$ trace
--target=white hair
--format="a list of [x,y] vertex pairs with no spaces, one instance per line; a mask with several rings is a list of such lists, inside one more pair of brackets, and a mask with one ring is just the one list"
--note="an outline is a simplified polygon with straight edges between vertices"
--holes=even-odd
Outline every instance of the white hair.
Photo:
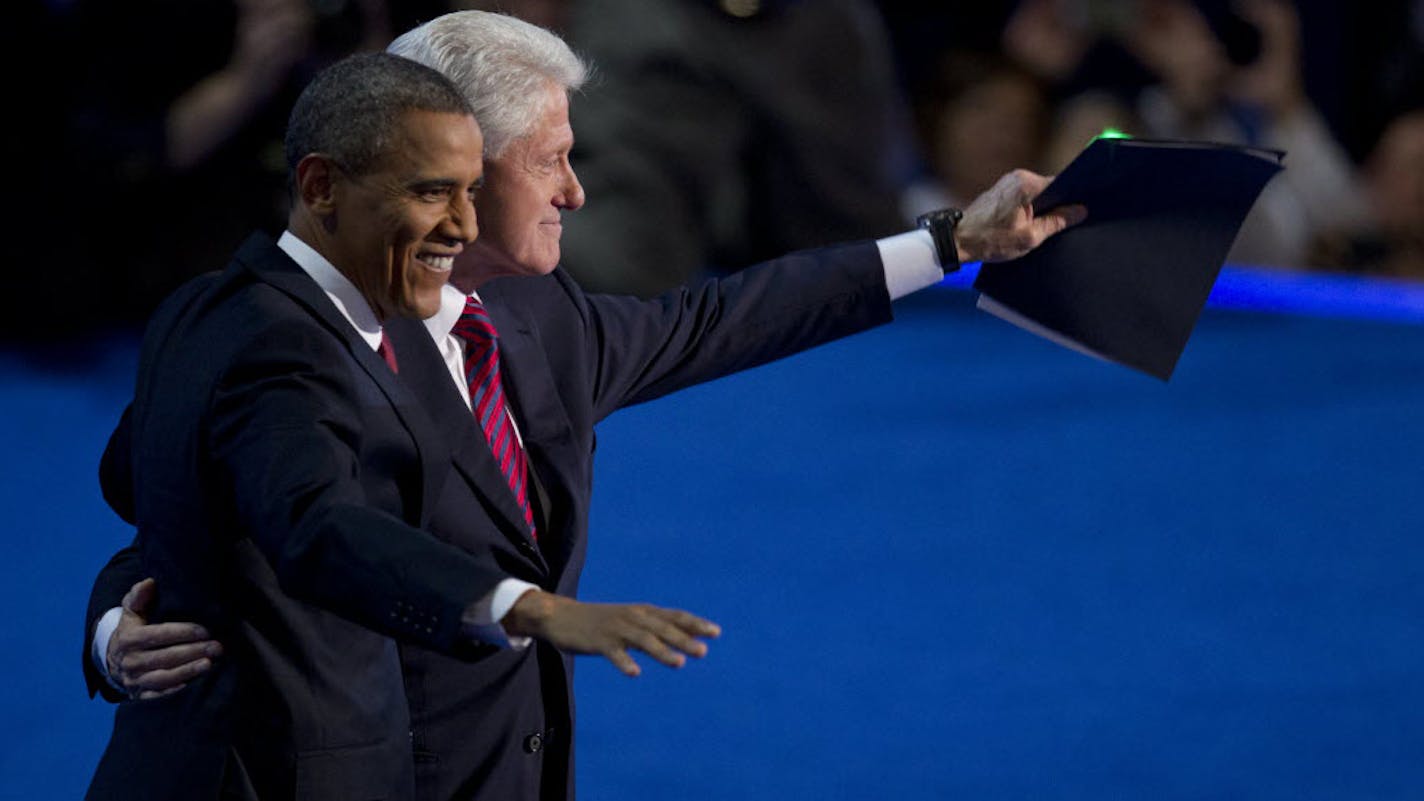
[[508,15],[471,10],[447,13],[401,35],[387,47],[389,53],[410,59],[442,72],[464,93],[483,132],[486,158],[498,158],[509,144],[530,134],[547,106],[545,88],[551,83],[567,93],[578,90],[588,77],[588,67],[557,34]]

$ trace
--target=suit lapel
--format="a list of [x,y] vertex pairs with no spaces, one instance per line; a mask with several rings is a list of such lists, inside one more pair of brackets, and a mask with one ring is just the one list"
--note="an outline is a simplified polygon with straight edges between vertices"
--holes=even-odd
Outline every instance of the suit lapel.
[[388,400],[396,416],[406,428],[414,442],[422,464],[422,499],[415,516],[423,524],[433,508],[447,470],[444,453],[438,446],[440,440],[432,422],[421,410],[404,385],[360,335],[313,280],[265,235],[253,235],[239,250],[236,259],[263,281],[290,296],[317,318],[343,343],[357,365],[371,378]]
[[436,349],[424,324],[413,321],[392,321],[388,329],[396,348],[402,376],[418,395],[440,429],[443,442],[447,444],[454,467],[475,490],[498,514],[500,527],[510,539],[528,546],[523,551],[534,554],[539,570],[548,573],[548,566],[530,537],[519,505],[493,455],[486,439],[460,394],[442,357]]
[[563,534],[565,530],[558,512],[558,496],[568,496],[566,489],[571,483],[565,466],[577,462],[566,450],[573,447],[572,427],[563,408],[535,327],[514,303],[507,303],[499,288],[504,282],[494,282],[481,288],[480,295],[499,333],[501,367],[508,402],[518,423],[529,461],[531,484],[538,488],[543,512],[539,544],[557,579],[566,564],[574,542]]

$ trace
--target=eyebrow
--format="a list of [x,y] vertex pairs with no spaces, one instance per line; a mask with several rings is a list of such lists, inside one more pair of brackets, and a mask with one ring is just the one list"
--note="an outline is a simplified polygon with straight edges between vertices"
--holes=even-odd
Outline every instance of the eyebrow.
[[413,190],[448,189],[456,186],[458,182],[452,179],[444,178],[434,178],[430,179],[416,179],[406,182],[406,188]]

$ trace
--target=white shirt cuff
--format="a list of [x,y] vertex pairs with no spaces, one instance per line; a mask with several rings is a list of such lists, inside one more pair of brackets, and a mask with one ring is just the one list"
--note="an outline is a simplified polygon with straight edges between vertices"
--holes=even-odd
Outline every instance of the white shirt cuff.
[[95,667],[111,686],[122,692],[124,688],[115,682],[108,672],[107,659],[107,653],[110,640],[121,618],[122,612],[122,607],[115,607],[108,610],[97,622],[91,644],[90,657]]
[[944,278],[944,272],[937,260],[932,235],[922,228],[912,231],[880,239],[876,242],[885,272],[887,288],[892,301],[938,283]]
[[471,622],[475,627],[473,635],[482,641],[523,651],[531,644],[532,638],[526,636],[510,637],[500,623],[523,594],[531,590],[539,590],[537,585],[514,578],[508,578],[501,581],[491,592],[471,606]]

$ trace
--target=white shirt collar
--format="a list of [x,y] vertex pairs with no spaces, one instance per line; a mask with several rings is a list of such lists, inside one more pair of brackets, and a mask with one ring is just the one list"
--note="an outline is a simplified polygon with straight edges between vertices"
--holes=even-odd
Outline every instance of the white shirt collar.
[[[381,345],[381,325],[374,312],[354,284],[323,256],[288,230],[283,233],[277,244],[323,291],[345,318],[374,351]],[[442,316],[445,311],[445,300],[442,294]],[[463,309],[463,294],[460,301]]]
[[442,289],[440,310],[432,317],[424,321],[431,336],[437,343],[449,335],[463,312],[467,301],[467,295],[452,285],[447,283]]
[[469,297],[481,300],[477,292],[472,292],[467,295],[452,284],[447,283],[442,290],[440,310],[436,315],[424,321],[432,338],[439,342],[450,335],[463,312]]

